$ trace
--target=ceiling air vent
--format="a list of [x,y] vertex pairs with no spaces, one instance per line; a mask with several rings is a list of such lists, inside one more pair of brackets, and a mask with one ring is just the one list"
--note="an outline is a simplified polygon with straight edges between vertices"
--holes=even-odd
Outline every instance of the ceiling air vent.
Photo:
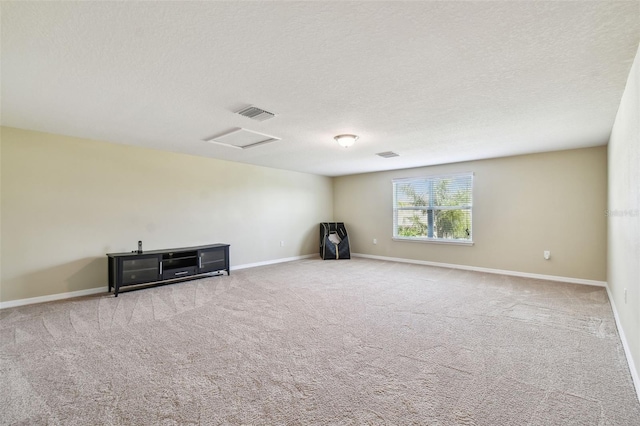
[[396,153],[391,151],[388,151],[386,152],[377,153],[376,155],[384,158],[388,158],[400,156]]
[[259,108],[253,106],[249,106],[237,112],[238,114],[251,119],[258,121],[264,121],[275,117],[275,114]]
[[236,128],[221,134],[203,140],[205,141],[216,144],[239,149],[246,149],[253,148],[257,146],[280,140],[280,138],[256,132],[242,128]]

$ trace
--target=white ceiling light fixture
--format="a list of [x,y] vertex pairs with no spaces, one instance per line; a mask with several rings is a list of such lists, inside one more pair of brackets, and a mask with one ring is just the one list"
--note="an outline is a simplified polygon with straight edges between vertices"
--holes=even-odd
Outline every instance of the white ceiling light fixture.
[[334,137],[334,138],[339,145],[343,147],[347,148],[353,145],[359,138],[357,135],[349,134],[342,134]]

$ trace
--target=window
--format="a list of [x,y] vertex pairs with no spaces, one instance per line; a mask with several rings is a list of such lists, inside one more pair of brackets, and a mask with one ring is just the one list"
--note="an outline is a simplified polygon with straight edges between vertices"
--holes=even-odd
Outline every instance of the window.
[[393,235],[394,239],[425,241],[460,242],[472,243],[472,198],[473,176],[472,172],[453,175],[398,179],[393,180]]

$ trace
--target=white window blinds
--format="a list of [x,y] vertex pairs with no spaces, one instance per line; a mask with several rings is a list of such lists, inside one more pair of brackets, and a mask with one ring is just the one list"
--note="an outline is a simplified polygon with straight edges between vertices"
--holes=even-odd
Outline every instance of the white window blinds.
[[472,205],[473,173],[468,173],[452,175],[399,179],[393,180],[393,236],[397,239],[471,242],[472,238]]

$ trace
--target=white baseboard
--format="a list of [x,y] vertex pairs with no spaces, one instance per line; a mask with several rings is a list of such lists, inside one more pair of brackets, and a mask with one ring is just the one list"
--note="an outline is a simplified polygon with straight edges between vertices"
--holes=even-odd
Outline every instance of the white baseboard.
[[607,293],[613,313],[616,325],[624,350],[635,388],[637,397],[640,402],[640,377],[637,369],[634,362],[631,351],[626,338],[624,331],[620,322],[619,317],[614,300],[608,285],[607,284],[606,289]]
[[538,274],[514,271],[479,267],[464,265],[444,263],[428,261],[389,257],[356,253],[352,253],[352,257],[357,257],[397,262],[449,268],[474,271],[488,273],[505,275],[537,279],[587,285],[603,287],[607,286],[606,281],[600,281],[576,278]]
[[28,298],[9,301],[4,302],[0,302],[0,309],[4,309],[9,308],[27,305],[47,302],[78,297],[107,292],[107,286],[105,285],[101,287],[70,292],[60,293],[50,295]]
[[244,269],[274,264],[288,262],[292,261],[305,259],[320,256],[317,254],[307,254],[309,255],[304,255],[285,258],[276,259],[265,261],[253,263],[238,265],[230,267],[231,271]]
[[[621,325],[615,303],[608,286],[607,282],[575,278],[526,273],[514,271],[435,262],[364,254],[352,252],[351,256],[371,259],[449,268],[482,272],[530,278],[605,287],[613,312],[615,321],[625,353],[637,396],[640,402],[640,377],[637,370],[623,329]],[[102,287],[23,299],[4,302],[0,302],[0,310],[14,307],[91,295],[105,292],[104,285]],[[233,266],[230,270],[238,270],[311,258],[317,256],[316,254],[304,255]]]
[[567,277],[545,275],[487,268],[427,261],[388,257],[356,253],[352,253],[352,257],[357,257],[397,262],[449,268],[467,270],[490,273],[554,281],[588,285],[603,287],[606,289],[610,303],[613,312],[616,325],[625,353],[638,399],[640,400],[640,377],[637,370],[623,329],[620,322],[616,307],[607,282]]
[[[0,302],[0,310],[3,309],[53,301],[61,300],[107,292],[106,285],[101,287],[97,288],[55,294],[30,298],[21,299],[3,302]],[[277,259],[266,261],[248,264],[239,265],[230,267],[231,271],[267,265],[299,260],[318,256],[315,254],[310,254],[308,255],[304,255],[286,258]]]

